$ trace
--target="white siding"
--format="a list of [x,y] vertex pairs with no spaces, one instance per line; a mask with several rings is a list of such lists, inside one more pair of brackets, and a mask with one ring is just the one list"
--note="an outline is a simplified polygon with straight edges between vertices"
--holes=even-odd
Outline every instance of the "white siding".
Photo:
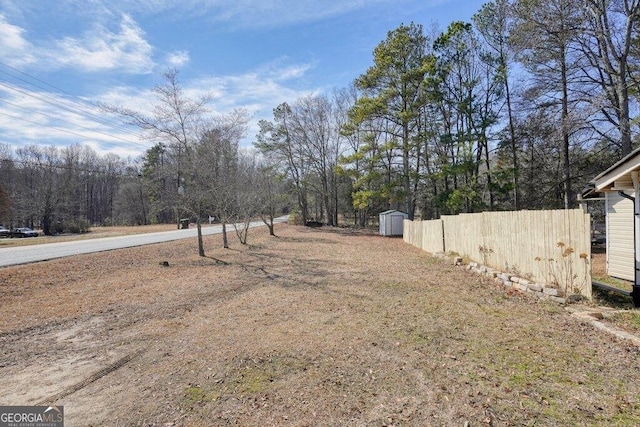
[[[632,281],[634,280],[634,233],[633,202],[613,192],[606,192],[606,210],[607,246],[606,250],[607,254],[607,272],[610,276]],[[630,191],[626,194],[634,195]]]

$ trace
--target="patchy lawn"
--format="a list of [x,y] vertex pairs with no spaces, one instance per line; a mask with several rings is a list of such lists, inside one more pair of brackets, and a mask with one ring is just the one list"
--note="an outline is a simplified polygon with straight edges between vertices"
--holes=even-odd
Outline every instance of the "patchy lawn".
[[375,426],[524,425],[640,425],[640,373],[637,349],[569,316],[561,306],[513,292],[454,267],[398,240],[350,230],[276,225],[277,238],[269,237],[265,229],[250,231],[250,247],[233,243],[231,250],[220,249],[220,236],[206,236],[207,258],[197,257],[195,239],[0,269],[0,371],[3,405],[63,404],[68,425],[208,426],[217,425],[263,426],[268,425],[306,426],[325,425]]

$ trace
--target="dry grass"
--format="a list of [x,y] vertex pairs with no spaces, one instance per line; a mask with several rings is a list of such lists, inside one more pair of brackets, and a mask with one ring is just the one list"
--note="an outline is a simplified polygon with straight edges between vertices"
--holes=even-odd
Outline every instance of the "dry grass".
[[195,242],[188,240],[0,269],[0,305],[4,311],[0,323],[0,392],[6,404],[58,403],[64,405],[69,425],[290,426],[341,425],[365,426],[534,425],[638,425],[640,421],[640,375],[637,350],[571,318],[557,305],[513,293],[453,267],[397,240],[343,229],[313,229],[278,224],[278,238],[269,237],[264,229],[250,232],[250,247],[235,244],[230,250],[218,249],[220,236],[206,237],[209,258],[197,258]]
[[71,241],[98,238],[120,236],[134,234],[148,233],[177,230],[177,224],[156,224],[158,225],[136,226],[138,227],[128,226],[98,227],[91,227],[89,232],[81,234],[63,234],[52,236],[45,236],[41,230],[37,230],[40,235],[36,238],[0,238],[0,247],[20,246],[38,244]]

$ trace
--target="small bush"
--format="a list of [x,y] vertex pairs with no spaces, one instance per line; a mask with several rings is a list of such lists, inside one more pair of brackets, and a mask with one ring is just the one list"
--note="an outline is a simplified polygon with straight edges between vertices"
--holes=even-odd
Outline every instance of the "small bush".
[[88,221],[84,219],[78,219],[78,220],[63,222],[62,221],[58,222],[54,225],[53,230],[56,234],[66,233],[75,234],[83,234],[88,232],[90,228],[90,225]]
[[297,225],[303,225],[302,215],[300,213],[294,212],[289,215],[288,220],[288,224]]

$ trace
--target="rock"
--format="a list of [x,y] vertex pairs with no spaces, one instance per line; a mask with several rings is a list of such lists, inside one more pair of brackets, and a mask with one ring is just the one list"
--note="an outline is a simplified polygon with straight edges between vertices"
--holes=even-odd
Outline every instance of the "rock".
[[527,285],[529,290],[530,290],[534,292],[542,292],[543,288],[541,285],[534,283],[530,283],[528,284]]
[[582,301],[587,299],[582,295],[576,294],[572,294],[574,295],[569,295],[566,299],[568,302],[573,303],[581,302]]

